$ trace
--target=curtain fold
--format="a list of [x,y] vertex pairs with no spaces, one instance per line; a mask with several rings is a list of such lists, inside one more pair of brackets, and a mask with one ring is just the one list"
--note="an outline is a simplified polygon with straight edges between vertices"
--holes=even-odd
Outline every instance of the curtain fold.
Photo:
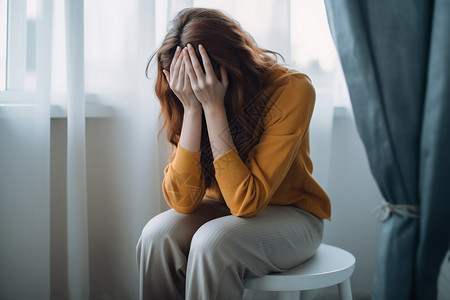
[[[448,37],[450,30],[445,19],[450,12],[447,1],[333,1],[325,0],[330,27],[339,53],[348,86],[359,134],[365,146],[372,173],[384,198],[390,204],[383,207],[387,217],[384,223],[379,247],[378,264],[374,281],[373,299],[434,299],[436,295],[436,279],[440,264],[447,247],[450,234],[450,223],[446,217],[450,212],[448,197],[450,190],[442,174],[448,170],[449,159],[450,127],[443,116],[450,113],[447,101],[449,97],[448,88],[443,88],[442,80],[448,83]],[[407,208],[399,206],[407,204]]]
[[68,98],[67,113],[67,229],[68,287],[69,299],[89,299],[89,250],[87,204],[86,165],[86,136],[85,113],[85,89],[84,66],[84,0],[65,0],[66,59],[67,73],[67,90]]
[[450,1],[444,0],[435,0],[431,25],[428,66],[426,84],[425,103],[423,109],[423,116],[421,134],[419,195],[421,199],[421,211],[420,238],[417,248],[415,282],[419,282],[416,289],[417,299],[425,299],[430,295],[430,291],[435,291],[438,272],[441,263],[450,242],[450,224],[449,220],[450,208],[449,200],[450,190],[447,178],[450,167],[450,120],[449,116],[450,110],[450,10]]
[[[53,4],[53,0],[37,0],[36,15],[36,86],[35,95],[36,99],[35,108],[35,146],[34,150],[36,154],[34,171],[38,173],[38,179],[36,183],[37,195],[35,199],[40,217],[39,221],[43,224],[38,235],[39,241],[33,248],[40,257],[34,257],[34,259],[39,260],[43,268],[39,270],[41,279],[42,291],[42,299],[49,299],[51,287],[50,254],[50,229],[51,225],[50,220],[50,125],[51,81],[51,69],[52,61],[51,56],[52,34],[51,35],[53,11],[52,8]],[[37,299],[41,298],[34,295],[32,297]]]
[[[0,299],[32,299],[45,300],[50,298],[50,157],[50,78],[52,30],[52,0],[37,0],[35,8],[29,11],[28,37],[35,42],[35,51],[27,62],[19,65],[23,70],[15,70],[15,76],[27,74],[25,78],[16,77],[8,79],[15,81],[11,88],[24,103],[20,105],[2,106],[0,110],[0,257]],[[19,16],[11,26],[15,29],[26,29],[26,1],[14,1],[13,6]],[[25,58],[26,49],[24,41],[26,36],[22,36],[19,43],[22,47],[16,48],[20,53],[16,56]]]

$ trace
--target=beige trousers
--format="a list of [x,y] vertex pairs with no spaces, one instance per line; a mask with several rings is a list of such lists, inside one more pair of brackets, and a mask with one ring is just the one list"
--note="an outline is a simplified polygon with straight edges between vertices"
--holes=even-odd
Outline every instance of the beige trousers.
[[161,213],[150,220],[144,228],[137,246],[137,257],[140,273],[140,299],[164,300],[179,299],[202,300],[227,299],[241,299],[244,291],[243,278],[263,276],[268,273],[283,271],[294,266],[311,257],[321,243],[323,230],[323,221],[310,214],[292,206],[268,206],[256,216],[249,218],[242,218],[231,215],[225,203],[204,199],[198,209],[193,214],[184,214],[171,210]]

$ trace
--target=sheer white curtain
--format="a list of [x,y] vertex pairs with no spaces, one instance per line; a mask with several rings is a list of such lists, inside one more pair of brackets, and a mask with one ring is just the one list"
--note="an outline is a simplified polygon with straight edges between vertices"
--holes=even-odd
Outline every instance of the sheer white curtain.
[[[138,276],[135,258],[135,244],[146,221],[161,210],[161,192],[162,168],[167,158],[164,143],[157,143],[159,106],[153,94],[153,82],[145,77],[145,66],[155,47],[156,29],[165,26],[156,26],[154,1],[127,1],[125,6],[122,1],[93,1],[10,0],[11,32],[16,35],[22,34],[23,72],[12,70],[8,75],[22,74],[21,84],[10,83],[6,92],[2,92],[0,102],[0,299],[136,299]],[[17,13],[23,17],[18,23]]]
[[[11,94],[1,94],[3,104],[0,109],[0,299],[50,299],[50,156],[50,105],[51,25],[52,10],[50,1],[42,0],[37,2],[33,15],[36,39],[35,50],[36,60],[27,62],[30,72],[26,72],[24,63],[19,65],[23,69],[16,69],[15,72],[29,77],[26,84],[26,77],[11,83]],[[26,1],[15,1],[10,3],[20,17],[26,15]],[[26,29],[26,24],[15,21],[14,27]],[[23,48],[14,55],[19,56],[25,53]],[[12,105],[7,105],[5,100],[13,100]],[[16,21],[21,18],[11,18]],[[27,92],[23,89],[28,86]]]
[[87,299],[89,295],[89,249],[87,207],[86,162],[86,145],[85,106],[85,80],[84,57],[84,12],[83,1],[77,1],[65,0],[65,16],[67,83],[68,104],[67,115],[67,240],[68,290],[70,299]]
[[[153,81],[146,78],[144,72],[147,61],[155,49],[156,28],[155,1],[101,1],[86,1],[82,10],[68,5],[79,5],[79,1],[66,0],[65,5],[66,30],[65,35],[67,49],[66,56],[68,77],[67,160],[67,230],[68,249],[67,288],[57,278],[52,281],[56,286],[55,295],[68,294],[71,299],[136,299],[138,291],[138,275],[135,257],[135,246],[141,230],[145,224],[152,216],[161,211],[161,194],[162,168],[167,159],[163,143],[159,144],[157,139],[159,107],[153,93]],[[111,112],[101,119],[94,113],[93,117],[86,117],[82,113],[94,107],[102,109],[109,107]],[[77,99],[83,92],[86,102],[84,111],[84,102]],[[84,142],[86,146],[85,161],[82,154]],[[74,152],[74,157],[69,156],[71,147]],[[83,136],[83,122],[87,130]],[[72,174],[74,181],[68,177]]]
[[[183,7],[202,6],[222,9],[238,20],[262,47],[280,52],[289,64],[293,64],[291,0],[249,1],[161,0],[98,0],[94,1],[12,0],[9,7],[19,14],[32,15],[36,25],[36,32],[24,24],[9,24],[26,30],[27,41],[13,59],[20,61],[18,54],[23,53],[22,70],[11,70],[10,77],[23,77],[20,84],[11,84],[0,102],[0,118],[0,299],[138,299],[138,273],[135,257],[135,246],[141,231],[147,221],[166,207],[161,194],[162,171],[168,159],[169,149],[163,132],[159,139],[159,105],[154,93],[155,64],[151,65],[150,80],[144,74],[146,63],[159,44],[166,31],[168,21]],[[312,129],[322,138],[312,141],[312,147],[322,151],[313,158],[326,169],[327,164],[332,115],[327,105],[324,113],[316,113]],[[319,171],[319,182],[326,184],[327,172]],[[35,66],[29,66],[29,61],[35,61]]]

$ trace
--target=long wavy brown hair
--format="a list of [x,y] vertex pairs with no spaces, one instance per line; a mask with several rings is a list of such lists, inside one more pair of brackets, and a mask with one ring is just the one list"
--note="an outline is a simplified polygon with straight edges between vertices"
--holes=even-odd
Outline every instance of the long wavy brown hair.
[[[286,69],[276,61],[278,53],[259,48],[252,37],[242,29],[237,22],[222,12],[214,9],[196,8],[188,8],[179,12],[172,22],[171,26],[160,47],[149,61],[146,71],[147,77],[151,60],[156,56],[158,65],[155,91],[161,105],[161,115],[164,120],[162,130],[166,130],[169,142],[176,147],[179,141],[181,130],[184,110],[180,101],[172,91],[162,71],[169,70],[177,45],[183,48],[189,43],[196,49],[198,58],[201,62],[201,57],[198,52],[198,45],[202,44],[206,49],[216,75],[220,79],[220,66],[224,65],[228,74],[229,85],[225,97],[225,105],[230,129],[233,140],[241,159],[245,162],[251,149],[259,142],[261,135],[264,130],[263,122],[270,105],[270,95],[264,90],[269,84],[273,85],[282,81],[281,71]],[[210,186],[215,179],[215,173],[213,165],[213,156],[208,136],[205,118],[203,114],[201,149],[201,163],[206,186]]]

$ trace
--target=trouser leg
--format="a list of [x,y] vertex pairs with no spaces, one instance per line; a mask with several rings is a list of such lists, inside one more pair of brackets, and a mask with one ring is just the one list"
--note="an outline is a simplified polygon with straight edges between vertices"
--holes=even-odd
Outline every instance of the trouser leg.
[[230,215],[212,220],[201,226],[193,236],[190,248],[186,274],[186,299],[195,300],[234,299],[241,299],[244,290],[243,285],[243,279],[249,277],[258,277],[273,272],[278,272],[286,270],[308,259],[314,254],[321,242],[323,229],[323,221],[311,215],[291,206],[268,206],[256,216],[249,218],[242,218]]
[[137,246],[137,257],[140,274],[140,299],[162,299],[166,300],[177,299],[183,299],[185,294],[185,277],[187,258],[192,237],[199,227],[209,220],[229,214],[229,211],[225,204],[210,200],[203,200],[198,209],[193,214],[185,214],[179,213],[173,210],[169,210],[158,215],[151,219],[144,228]]

